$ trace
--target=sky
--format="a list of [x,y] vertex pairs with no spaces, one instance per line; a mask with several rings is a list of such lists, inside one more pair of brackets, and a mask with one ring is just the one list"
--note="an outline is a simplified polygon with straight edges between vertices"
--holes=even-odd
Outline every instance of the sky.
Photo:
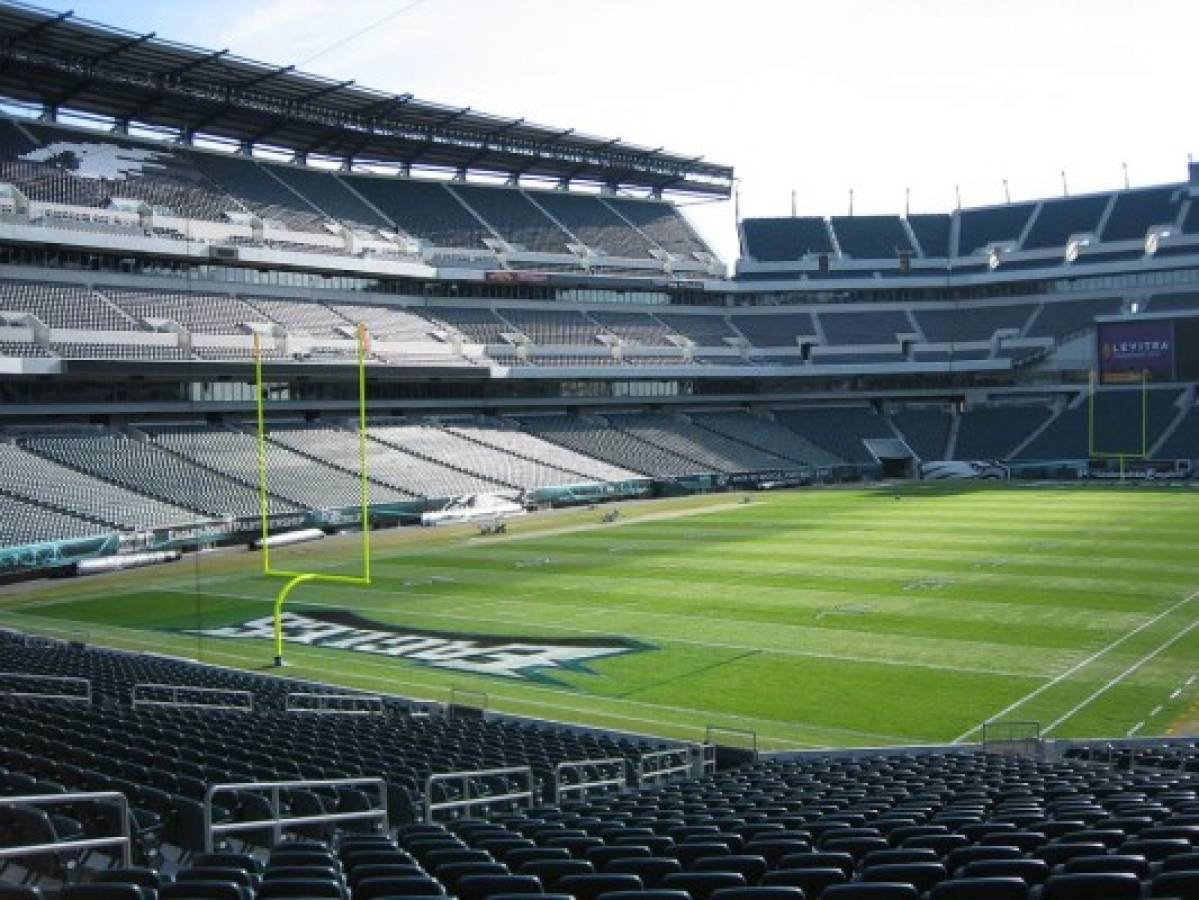
[[[800,215],[845,215],[853,190],[855,214],[901,213],[909,188],[911,212],[950,211],[958,189],[964,206],[1004,202],[1006,178],[1012,201],[1060,195],[1064,177],[1070,194],[1122,187],[1126,162],[1132,186],[1185,180],[1188,153],[1199,154],[1193,66],[1194,36],[1199,33],[1199,3],[1187,0],[539,0],[41,0],[40,4],[113,25],[279,64],[305,62],[302,69],[373,88],[657,147],[736,166],[742,217],[790,215],[793,197]],[[688,205],[685,212],[728,263],[737,257],[734,203]]]

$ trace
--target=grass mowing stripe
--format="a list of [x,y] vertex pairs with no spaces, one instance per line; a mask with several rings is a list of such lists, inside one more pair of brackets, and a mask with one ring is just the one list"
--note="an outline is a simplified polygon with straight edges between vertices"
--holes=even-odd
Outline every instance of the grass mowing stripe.
[[1034,691],[1024,696],[953,740],[953,744],[960,743],[980,730],[985,722],[1005,716],[1009,714],[1094,662],[1143,631],[1187,604],[1199,596],[1199,589],[1189,595],[1100,650],[1082,660]]

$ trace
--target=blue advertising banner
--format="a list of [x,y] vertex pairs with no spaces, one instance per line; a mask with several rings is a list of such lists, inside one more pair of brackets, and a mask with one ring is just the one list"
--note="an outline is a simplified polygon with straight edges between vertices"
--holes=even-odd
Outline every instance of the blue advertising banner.
[[1173,322],[1168,320],[1149,320],[1147,321],[1100,323],[1097,330],[1100,368],[1100,381],[1104,384],[1138,382],[1145,376],[1151,380],[1168,381],[1174,379],[1175,359],[1175,343]]

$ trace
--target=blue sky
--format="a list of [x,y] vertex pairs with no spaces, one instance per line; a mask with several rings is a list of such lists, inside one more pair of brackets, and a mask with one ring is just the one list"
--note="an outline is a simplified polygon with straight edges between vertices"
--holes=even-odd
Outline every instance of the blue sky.
[[[423,0],[416,7],[307,66],[318,73],[434,100],[709,157],[738,167],[743,215],[786,215],[795,190],[800,214],[844,214],[853,187],[857,213],[902,212],[905,188],[911,187],[913,212],[951,209],[957,184],[967,205],[1002,202],[1005,177],[1014,200],[1060,193],[1063,168],[1072,193],[1119,187],[1126,161],[1134,185],[1184,180],[1188,153],[1199,153],[1199,118],[1194,111],[1193,41],[1199,30],[1199,2],[1172,0],[906,0],[535,0]],[[41,4],[111,24],[283,64],[302,60],[413,0],[43,0]],[[693,219],[728,261],[736,255],[731,203],[690,208]]]

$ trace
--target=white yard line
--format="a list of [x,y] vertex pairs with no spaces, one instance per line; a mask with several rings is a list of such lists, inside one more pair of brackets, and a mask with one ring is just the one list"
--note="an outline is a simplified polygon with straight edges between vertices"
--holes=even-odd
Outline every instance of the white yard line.
[[1052,679],[971,728],[953,740],[955,744],[960,743],[981,729],[985,723],[1007,715],[1107,654],[1138,634],[1189,603],[1199,596],[1199,589],[1184,598],[1068,669]]
[[[1116,685],[1148,663],[1199,626],[1199,618],[1151,652],[1140,659],[1124,671],[1112,679],[1085,699],[1048,725],[1042,734],[1047,734],[1061,724],[1066,721]],[[1174,700],[1180,692],[1176,690],[1171,696]]]

